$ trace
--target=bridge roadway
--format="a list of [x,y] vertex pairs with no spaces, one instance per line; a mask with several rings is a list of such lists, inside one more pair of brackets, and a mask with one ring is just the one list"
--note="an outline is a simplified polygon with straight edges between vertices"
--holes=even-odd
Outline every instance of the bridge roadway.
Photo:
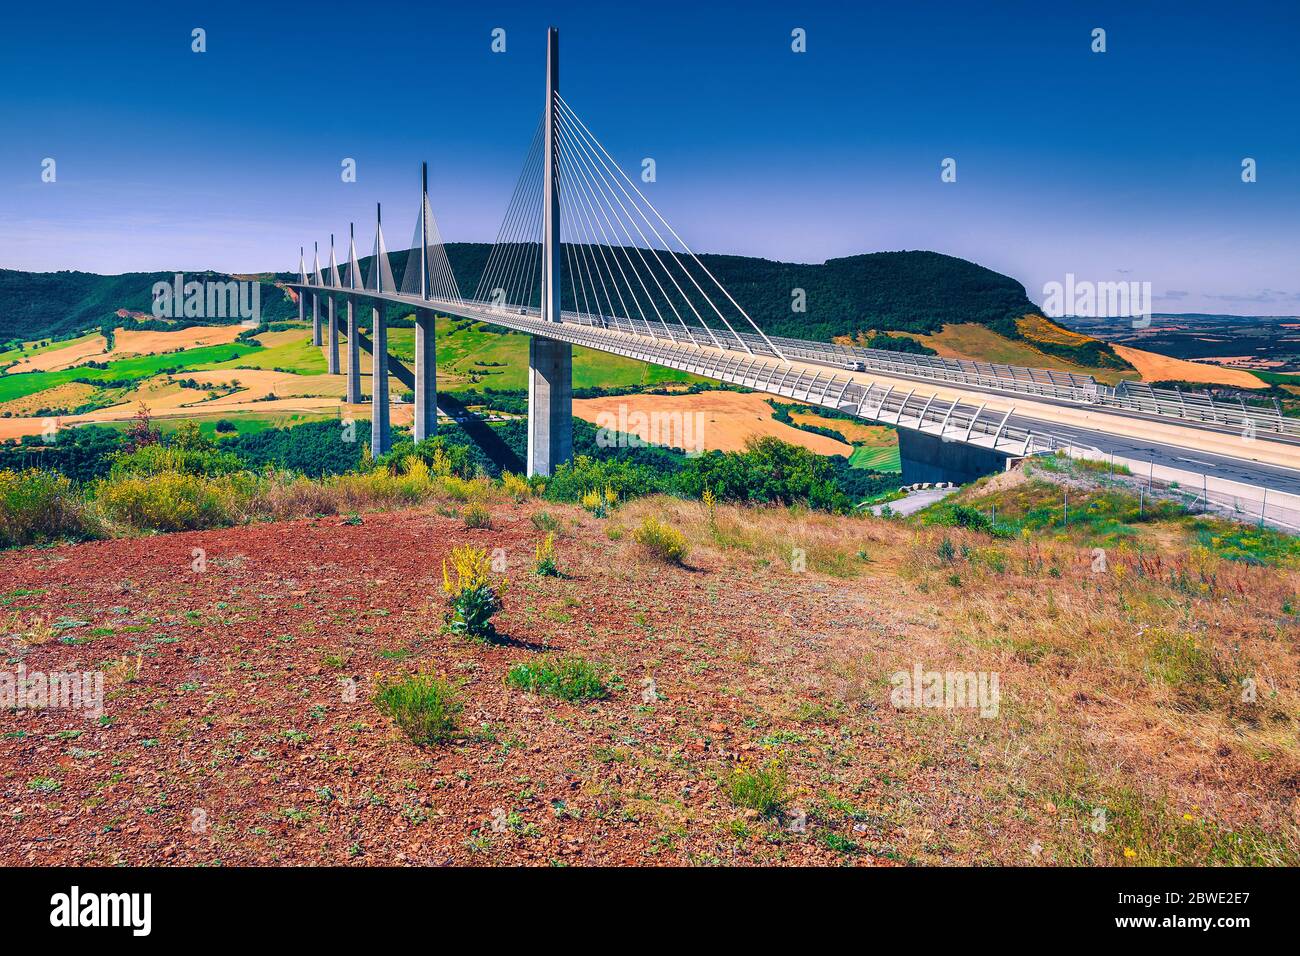
[[[1139,465],[1148,464],[1300,495],[1300,444],[1277,436],[1246,441],[1236,431],[1042,396],[1026,396],[995,389],[939,382],[920,376],[886,375],[834,367],[834,363],[800,359],[785,363],[773,356],[749,354],[742,349],[675,343],[661,332],[654,336],[601,327],[588,317],[565,311],[562,323],[542,323],[537,309],[502,308],[476,301],[425,300],[412,295],[290,282],[289,287],[317,294],[354,295],[492,324],[642,360],[848,412],[866,420],[895,424],[1011,454],[1071,446],[1094,450],[1092,457],[1111,455],[1140,474]],[[695,329],[697,339],[709,340],[703,330]]]

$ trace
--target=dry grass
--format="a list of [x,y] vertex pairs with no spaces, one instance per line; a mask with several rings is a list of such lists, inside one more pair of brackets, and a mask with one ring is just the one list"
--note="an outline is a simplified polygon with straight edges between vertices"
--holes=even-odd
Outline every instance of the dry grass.
[[[787,711],[802,721],[843,726],[842,714],[888,706],[888,675],[921,664],[927,669],[999,673],[1002,703],[998,719],[982,720],[972,711],[910,711],[904,760],[910,775],[960,754],[971,761],[972,792],[952,795],[952,800],[1005,836],[998,862],[1261,864],[1300,863],[1300,737],[1300,659],[1297,655],[1297,572],[1224,561],[1205,549],[1185,546],[1152,553],[1124,545],[1108,549],[1106,571],[1098,572],[1091,547],[1027,536],[1004,541],[960,528],[922,528],[878,520],[837,518],[786,509],[715,508],[712,518],[699,504],[649,498],[623,507],[610,520],[631,529],[646,516],[660,516],[686,533],[699,568],[742,565],[790,577],[807,574],[807,587],[821,591],[822,574],[843,582],[830,588],[868,589],[893,615],[879,622],[879,636],[856,647],[790,647],[815,699],[788,702]],[[895,825],[932,827],[934,820],[912,820],[892,808]],[[629,544],[624,556],[634,566],[637,552]],[[1018,826],[1038,839],[1013,837]]]

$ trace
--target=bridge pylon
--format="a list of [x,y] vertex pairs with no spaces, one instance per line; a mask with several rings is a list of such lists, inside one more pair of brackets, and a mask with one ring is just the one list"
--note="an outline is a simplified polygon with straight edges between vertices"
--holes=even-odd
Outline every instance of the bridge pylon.
[[[331,291],[327,298],[327,365],[328,373],[332,375],[339,375],[339,333],[336,297]],[[339,283],[337,262],[334,247],[334,237],[331,233],[330,240],[330,286],[338,287]]]
[[[319,348],[322,344],[322,335],[320,317],[320,307],[319,294],[313,290],[312,299],[313,347]],[[321,278],[318,244],[314,242],[314,275],[313,282],[319,285]]]
[[[415,369],[413,438],[417,443],[435,435],[437,428],[437,387],[435,326],[434,311],[426,308],[417,308],[415,319]],[[420,271],[420,297],[426,301],[431,298],[429,244],[427,163],[422,163],[421,170],[420,247],[419,265]]]
[[[371,454],[376,457],[387,453],[391,448],[391,439],[388,376],[388,354],[385,318],[386,303],[381,298],[374,298],[372,310],[372,421]],[[377,204],[377,230],[374,263],[376,291],[380,293],[396,291],[383,288],[385,246],[382,239],[382,208]]]
[[[346,355],[347,365],[345,399],[348,404],[360,404],[362,400],[360,381],[360,359],[359,330],[357,324],[356,296],[352,294],[346,298]],[[355,291],[358,287],[359,266],[356,254],[354,224],[350,222],[349,275],[349,288]]]
[[[527,474],[549,476],[555,467],[572,458],[572,347],[570,343],[533,335],[529,348]],[[541,317],[544,322],[561,322],[561,230],[556,121],[559,84],[558,29],[552,26],[547,33],[547,67],[545,108],[543,122],[543,224],[541,276]]]

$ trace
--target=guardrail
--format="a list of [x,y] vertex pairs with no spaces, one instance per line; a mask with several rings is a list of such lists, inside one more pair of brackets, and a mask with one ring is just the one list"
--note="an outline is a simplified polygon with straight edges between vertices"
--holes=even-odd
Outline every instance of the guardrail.
[[856,417],[914,429],[949,440],[978,445],[1018,457],[1070,447],[1070,441],[1008,424],[1013,410],[985,416],[985,406],[941,399],[934,395],[864,384],[847,375],[795,368],[768,355],[708,350],[647,335],[644,330],[581,321],[543,322],[535,310],[520,308],[503,309],[469,301],[460,306],[459,314],[511,328],[695,374],[851,414]]
[[[1114,387],[1101,384],[1090,376],[1052,370],[946,358],[770,336],[772,342],[785,356],[837,367],[859,362],[864,370],[1067,401],[1183,420],[1238,430],[1248,437],[1279,435],[1300,437],[1300,419],[1283,416],[1278,408],[1266,409],[1248,405],[1243,397],[1235,404],[1217,401],[1208,392],[1190,393],[1175,389],[1157,389],[1146,383],[1124,382]],[[565,321],[657,338],[703,340],[697,344],[729,346],[711,341],[706,330],[697,326],[689,332],[657,327],[652,323],[565,311]],[[761,337],[748,332],[735,335],[753,354],[777,354]]]
[[1148,489],[1159,487],[1190,509],[1216,513],[1240,521],[1247,520],[1292,532],[1300,532],[1300,495],[1277,491],[1260,486],[1125,457],[1104,455],[1096,450],[1074,447],[1067,452],[1074,457],[1125,465]]
[[[860,363],[863,369],[919,379],[1112,408],[1239,430],[1245,437],[1300,436],[1300,420],[1247,405],[1243,398],[1236,406],[1216,401],[1207,393],[1186,393],[1128,381],[1117,387],[1101,385],[1089,376],[1051,370],[942,358],[778,337],[771,340],[784,355],[835,368]],[[694,350],[715,346],[721,350],[735,349],[731,339],[697,325],[674,329],[672,325],[565,310],[560,323],[548,323],[540,334],[559,339],[558,329],[567,326],[624,334]],[[540,310],[532,307],[502,307],[479,301],[449,303],[392,293],[380,296],[409,305],[427,307],[503,325],[515,320],[540,321]],[[777,356],[761,336],[743,332],[734,337],[750,356]],[[306,288],[350,292],[345,288],[308,284]],[[614,351],[607,340],[597,348]],[[685,359],[677,354],[672,367],[684,367],[675,363]],[[374,290],[356,291],[374,296]],[[978,435],[981,424],[972,433]]]

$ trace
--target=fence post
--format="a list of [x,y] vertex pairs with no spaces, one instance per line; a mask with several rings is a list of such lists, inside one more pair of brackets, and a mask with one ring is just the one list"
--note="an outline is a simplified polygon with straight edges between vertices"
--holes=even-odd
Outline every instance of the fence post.
[[1259,526],[1261,529],[1264,527],[1266,510],[1267,494],[1268,489],[1264,486],[1263,491],[1263,496],[1261,504],[1261,512]]

